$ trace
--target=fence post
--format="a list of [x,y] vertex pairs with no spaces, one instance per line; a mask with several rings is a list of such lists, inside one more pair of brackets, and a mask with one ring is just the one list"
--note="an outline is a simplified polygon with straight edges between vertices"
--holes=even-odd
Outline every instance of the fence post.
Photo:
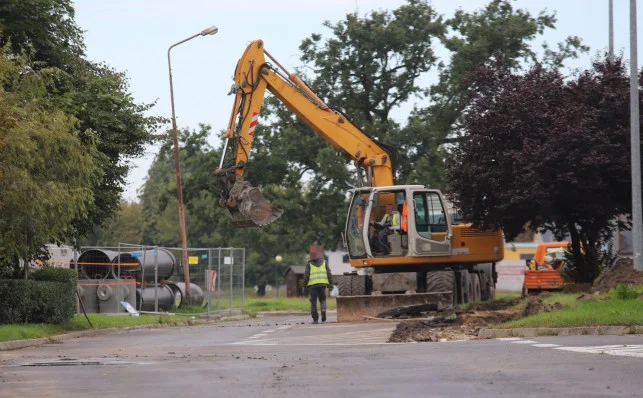
[[155,246],[153,254],[155,258],[154,263],[154,269],[155,291],[155,302],[154,311],[158,313],[158,285],[159,287],[158,278],[158,246]]
[[222,287],[221,280],[221,248],[218,248],[218,267],[217,278],[219,283],[218,284],[220,288],[217,291],[217,311],[221,312],[220,311],[221,309],[220,306],[221,302],[220,299],[221,285]]
[[242,294],[242,309],[245,309],[245,248],[242,248],[242,284],[241,288]]
[[233,306],[233,288],[234,264],[233,249],[230,249],[230,259],[231,257],[230,266],[230,307],[229,309],[231,313]]

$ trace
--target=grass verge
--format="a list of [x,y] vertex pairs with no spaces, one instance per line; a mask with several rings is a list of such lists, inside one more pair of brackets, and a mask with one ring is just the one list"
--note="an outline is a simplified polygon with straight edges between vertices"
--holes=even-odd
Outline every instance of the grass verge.
[[608,326],[624,326],[643,325],[643,300],[627,300],[619,299],[613,290],[609,294],[596,296],[591,299],[582,301],[578,300],[578,294],[562,293],[549,293],[541,295],[544,305],[559,303],[564,307],[560,310],[540,313],[501,324],[494,325],[493,328],[544,327],[554,327],[558,328],[565,327]]

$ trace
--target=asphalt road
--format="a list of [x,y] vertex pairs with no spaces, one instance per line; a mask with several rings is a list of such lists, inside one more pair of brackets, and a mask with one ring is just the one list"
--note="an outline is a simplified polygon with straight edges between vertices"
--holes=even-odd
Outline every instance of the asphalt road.
[[331,317],[326,325],[311,325],[308,317],[296,316],[270,317],[216,325],[153,329],[141,329],[93,337],[87,337],[0,353],[0,397],[237,397],[417,397],[421,396],[436,397],[639,397],[643,396],[643,336],[581,336],[395,344],[385,343],[396,324],[383,322],[339,324]]

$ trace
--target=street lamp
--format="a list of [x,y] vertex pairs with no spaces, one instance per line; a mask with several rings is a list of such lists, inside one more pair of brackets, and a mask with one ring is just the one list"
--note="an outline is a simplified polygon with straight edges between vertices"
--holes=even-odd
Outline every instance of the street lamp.
[[173,92],[173,85],[170,52],[172,48],[192,39],[198,36],[214,35],[218,32],[218,28],[214,25],[194,35],[191,36],[170,46],[168,50],[168,63],[170,91],[170,96],[172,115],[172,127],[174,150],[174,157],[177,186],[178,206],[180,229],[182,252],[182,260],[184,267],[184,276],[186,299],[189,303],[191,295],[189,275],[189,267],[187,251],[187,242],[183,201],[179,156],[178,137]]
[[283,259],[281,255],[276,255],[275,258],[276,263],[277,261],[277,265],[275,269],[275,282],[277,291],[276,294],[277,298],[279,298],[279,274],[278,269],[279,271],[279,266],[281,262]]

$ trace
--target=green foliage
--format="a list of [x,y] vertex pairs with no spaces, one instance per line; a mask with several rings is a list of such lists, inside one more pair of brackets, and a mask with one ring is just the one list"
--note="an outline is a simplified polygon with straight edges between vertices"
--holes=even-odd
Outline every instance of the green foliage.
[[0,251],[0,275],[16,275],[17,259],[28,260],[37,256],[46,242],[76,239],[107,223],[119,209],[125,178],[130,168],[129,159],[143,155],[146,146],[157,140],[152,132],[166,119],[146,115],[154,104],[137,104],[130,93],[126,76],[104,64],[85,60],[82,31],[74,22],[74,9],[70,0],[9,0],[0,3],[0,45],[2,52],[0,63],[0,155],[0,238],[4,244]]
[[42,267],[30,272],[29,275],[29,279],[37,281],[47,281],[54,282],[69,283],[74,286],[78,283],[78,272],[74,269],[63,268],[50,266],[42,266]]
[[616,300],[589,300],[580,302],[576,307],[570,308],[563,308],[562,310],[550,312],[545,312],[498,325],[494,325],[494,328],[539,327],[572,327],[595,326],[624,326],[643,325],[643,301],[639,300],[632,301]]
[[71,0],[3,0],[0,5],[0,47],[10,44],[12,53],[17,54],[24,52],[33,60],[37,62],[44,62],[49,66],[62,68],[75,58],[83,55],[84,46],[81,29],[75,24],[74,17],[75,12]]
[[610,290],[610,295],[614,298],[620,300],[635,300],[643,295],[643,287],[638,287],[627,284],[621,283],[614,288]]
[[0,88],[0,186],[0,240],[4,243],[0,248],[0,276],[20,273],[16,268],[18,258],[27,260],[36,257],[41,253],[45,243],[54,241],[71,232],[72,219],[85,217],[93,201],[92,185],[101,178],[102,173],[95,163],[100,157],[94,141],[81,138],[77,119],[56,109],[51,109],[35,88],[44,84],[51,76],[48,70],[17,73],[20,69],[3,56],[0,56],[0,79],[8,89]]
[[607,55],[573,79],[565,80],[560,72],[537,66],[522,74],[505,72],[494,64],[477,70],[470,78],[476,89],[471,91],[461,126],[466,135],[460,141],[447,165],[449,192],[456,205],[478,226],[498,225],[504,229],[507,239],[515,237],[528,224],[532,230],[551,230],[559,239],[570,234],[575,265],[581,282],[592,282],[599,274],[599,242],[609,240],[613,230],[613,220],[620,214],[629,214],[631,203],[629,124],[629,79],[622,59],[609,60]]
[[119,243],[142,244],[143,230],[145,222],[142,212],[143,207],[141,203],[135,202],[121,201],[120,207],[114,218],[109,221],[105,226],[99,227],[95,227],[92,232],[87,237],[77,241],[79,246],[115,246]]
[[71,320],[76,310],[76,285],[69,281],[63,282],[25,280],[19,279],[0,279],[0,300],[3,304],[0,308],[0,324],[17,323],[65,323]]

